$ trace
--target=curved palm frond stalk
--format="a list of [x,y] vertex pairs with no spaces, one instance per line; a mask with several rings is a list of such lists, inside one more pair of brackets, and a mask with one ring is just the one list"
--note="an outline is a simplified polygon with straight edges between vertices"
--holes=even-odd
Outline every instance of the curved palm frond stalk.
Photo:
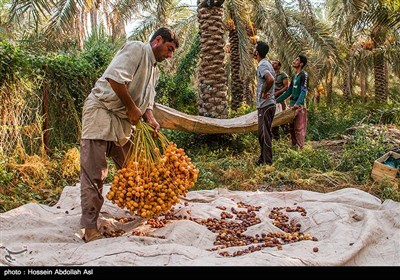
[[228,118],[228,101],[225,69],[224,32],[223,18],[224,10],[218,0],[216,6],[207,6],[207,0],[199,1],[197,12],[199,24],[200,40],[200,59],[199,74],[198,78],[199,82],[199,115],[214,118]]

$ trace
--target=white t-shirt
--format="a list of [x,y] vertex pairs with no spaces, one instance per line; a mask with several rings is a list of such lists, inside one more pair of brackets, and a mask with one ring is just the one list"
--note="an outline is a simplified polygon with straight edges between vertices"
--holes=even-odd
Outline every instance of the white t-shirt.
[[85,101],[82,116],[82,139],[94,139],[110,141],[114,141],[123,146],[128,140],[132,131],[131,125],[127,116],[125,107],[119,98],[112,89],[106,78],[110,78],[118,83],[126,84],[130,95],[143,114],[148,109],[153,109],[155,94],[155,89],[159,76],[159,72],[153,52],[149,43],[144,43],[136,41],[130,41],[125,44],[117,53],[102,76],[98,79],[93,89]]

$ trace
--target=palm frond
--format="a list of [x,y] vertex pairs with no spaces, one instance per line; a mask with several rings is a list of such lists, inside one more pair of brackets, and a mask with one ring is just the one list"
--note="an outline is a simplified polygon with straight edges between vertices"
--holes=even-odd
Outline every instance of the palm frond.
[[44,33],[51,37],[63,31],[68,31],[73,26],[72,22],[79,11],[84,5],[83,0],[60,0],[54,8],[51,19],[49,20]]
[[148,10],[149,6],[148,6],[150,1],[127,0],[119,0],[113,7],[113,11],[126,21],[132,20],[134,16],[139,15],[142,10],[147,8]]
[[11,5],[9,13],[9,22],[16,21],[20,21],[24,19],[32,20],[36,23],[40,23],[41,17],[47,17],[51,13],[51,9],[54,5],[54,1],[50,0],[51,1],[39,0],[11,0]]

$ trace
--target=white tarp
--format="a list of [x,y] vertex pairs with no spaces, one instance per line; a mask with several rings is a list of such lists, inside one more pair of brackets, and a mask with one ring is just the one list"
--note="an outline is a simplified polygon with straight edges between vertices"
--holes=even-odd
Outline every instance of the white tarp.
[[[237,203],[242,202],[255,206],[262,206],[256,213],[262,222],[247,228],[246,234],[257,234],[280,231],[268,216],[273,207],[302,207],[308,212],[304,217],[298,212],[284,213],[301,224],[301,231],[318,238],[318,241],[307,240],[283,245],[281,251],[274,247],[265,247],[258,251],[234,257],[220,256],[219,251],[233,252],[247,247],[232,247],[218,251],[210,251],[217,235],[209,230],[205,226],[190,220],[174,220],[159,228],[151,228],[144,219],[137,218],[127,223],[121,223],[113,219],[119,217],[131,217],[126,211],[119,208],[106,199],[99,220],[101,228],[125,229],[126,233],[122,236],[97,240],[87,243],[82,241],[79,223],[80,215],[80,186],[70,186],[65,188],[57,205],[50,207],[45,205],[30,203],[7,212],[0,214],[1,222],[0,262],[2,266],[340,266],[344,265],[359,266],[400,266],[400,203],[389,200],[382,202],[377,198],[363,191],[349,188],[325,194],[307,191],[273,192],[244,192],[221,189],[189,192],[186,198],[182,199],[180,204],[174,207],[175,214],[187,215],[193,218],[220,218],[221,207],[226,207],[228,213],[232,207],[239,210]],[[136,236],[131,234],[135,230],[149,233],[159,237]],[[104,195],[110,187],[105,186]],[[318,252],[312,251],[317,246]]]

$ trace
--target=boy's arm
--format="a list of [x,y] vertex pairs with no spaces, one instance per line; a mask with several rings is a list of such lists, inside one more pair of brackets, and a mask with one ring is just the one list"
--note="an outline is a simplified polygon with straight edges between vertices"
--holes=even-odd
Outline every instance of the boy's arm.
[[305,72],[303,72],[301,77],[300,78],[300,82],[301,92],[298,99],[297,100],[295,105],[301,106],[301,104],[304,104],[304,100],[307,93],[308,79],[308,74]]
[[284,93],[279,96],[276,100],[277,103],[281,103],[282,102],[291,95],[293,86],[293,80],[292,80],[289,87],[287,89]]

